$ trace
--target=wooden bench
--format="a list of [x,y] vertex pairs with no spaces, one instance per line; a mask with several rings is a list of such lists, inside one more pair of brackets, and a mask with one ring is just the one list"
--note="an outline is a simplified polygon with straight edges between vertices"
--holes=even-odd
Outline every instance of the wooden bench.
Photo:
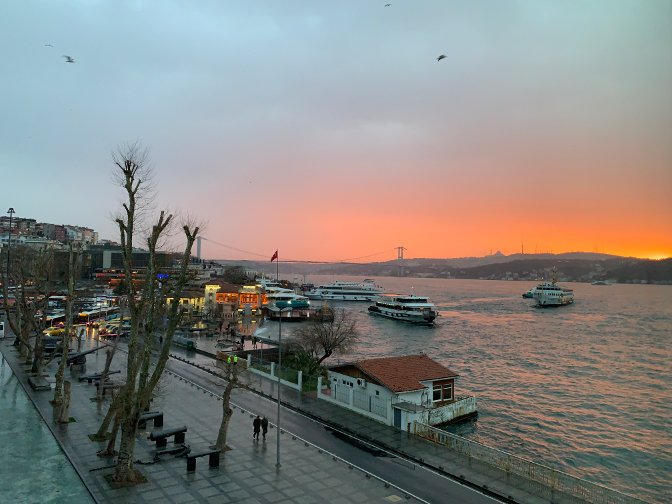
[[196,459],[205,456],[209,456],[209,467],[218,467],[219,465],[220,453],[222,452],[219,450],[208,450],[206,451],[191,454],[187,454],[187,472],[192,472],[196,470]]
[[97,390],[99,390],[102,385],[102,392],[103,397],[107,391],[114,393],[114,390],[120,388],[124,385],[114,383],[110,380],[106,380],[103,384],[99,379],[95,384]]
[[167,446],[167,438],[173,436],[174,436],[174,444],[181,444],[185,442],[185,434],[187,430],[187,426],[183,426],[178,428],[155,431],[150,434],[149,439],[152,441],[156,441],[156,448],[162,448]]
[[138,426],[141,428],[146,428],[148,420],[152,420],[155,427],[163,427],[163,412],[146,412],[141,415]]

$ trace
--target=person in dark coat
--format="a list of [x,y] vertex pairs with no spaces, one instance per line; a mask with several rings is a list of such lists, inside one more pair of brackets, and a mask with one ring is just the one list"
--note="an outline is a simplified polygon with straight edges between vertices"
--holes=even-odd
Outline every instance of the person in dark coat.
[[265,415],[264,417],[261,421],[261,425],[262,431],[263,440],[265,440],[265,437],[268,431],[268,420]]
[[253,426],[254,430],[253,439],[259,439],[260,430],[261,426],[261,420],[259,416],[257,415],[253,422]]

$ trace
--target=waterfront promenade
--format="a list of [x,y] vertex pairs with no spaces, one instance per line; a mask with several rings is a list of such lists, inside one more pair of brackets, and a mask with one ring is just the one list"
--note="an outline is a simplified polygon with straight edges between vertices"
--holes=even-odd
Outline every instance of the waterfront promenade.
[[[277,396],[276,383],[258,375],[243,375],[253,391],[235,391],[231,401],[238,406],[229,427],[229,444],[233,449],[222,456],[221,468],[209,469],[206,459],[199,459],[196,474],[186,474],[186,460],[167,457],[160,464],[136,465],[148,477],[148,483],[129,489],[111,490],[102,477],[113,469],[89,472],[112,464],[113,460],[101,460],[95,454],[103,445],[89,441],[87,435],[96,431],[107,407],[88,400],[95,394],[94,386],[76,381],[74,373],[71,378],[73,397],[70,414],[78,420],[64,428],[49,421],[51,392],[28,392],[97,501],[102,502],[202,502],[392,502],[410,497],[426,502],[492,502],[493,494],[506,501],[534,504],[580,502],[525,479],[505,472],[424,440],[381,424],[291,388],[282,386],[283,402],[290,410],[283,410],[282,469],[276,470],[275,430],[270,430],[267,442],[252,442],[251,414],[266,414],[273,423],[277,406],[268,398]],[[194,366],[194,357],[191,364],[172,358],[159,395],[151,409],[165,412],[165,428],[187,425],[186,443],[195,451],[206,449],[214,441],[221,418],[221,404],[216,395],[221,388],[214,383],[212,360],[200,355],[197,359],[202,368]],[[151,463],[154,448],[143,431],[136,446],[136,461]],[[25,384],[26,378],[7,339],[0,346],[21,381]],[[105,358],[101,356],[88,356],[87,374],[101,369]],[[118,370],[123,363],[124,354],[120,352],[112,367]],[[52,376],[55,366],[53,362],[46,371]],[[88,339],[86,347],[95,346],[94,340]],[[398,487],[386,486],[384,482],[394,482]]]

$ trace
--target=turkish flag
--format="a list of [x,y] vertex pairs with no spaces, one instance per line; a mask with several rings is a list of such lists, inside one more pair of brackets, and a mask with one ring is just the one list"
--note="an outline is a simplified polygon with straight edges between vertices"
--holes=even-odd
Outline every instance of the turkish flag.
[[272,262],[278,258],[278,252],[276,249],[276,251],[273,255],[270,261],[271,262]]

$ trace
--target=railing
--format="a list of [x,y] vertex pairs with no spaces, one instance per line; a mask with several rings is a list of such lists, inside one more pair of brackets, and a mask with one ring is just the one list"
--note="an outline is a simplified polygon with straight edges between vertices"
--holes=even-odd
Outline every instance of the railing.
[[370,412],[376,415],[386,418],[388,417],[388,401],[377,396],[370,396]]
[[354,406],[365,411],[369,411],[369,395],[364,393],[357,390],[353,390],[353,406]]
[[414,422],[414,433],[419,436],[443,445],[468,456],[481,461],[510,473],[518,475],[542,484],[537,490],[544,494],[551,496],[556,490],[585,502],[596,504],[642,504],[646,501],[588,481],[499,450],[446,432],[419,422]]
[[345,404],[349,404],[349,387],[344,386],[340,386],[336,384],[332,384],[332,397],[338,401]]

